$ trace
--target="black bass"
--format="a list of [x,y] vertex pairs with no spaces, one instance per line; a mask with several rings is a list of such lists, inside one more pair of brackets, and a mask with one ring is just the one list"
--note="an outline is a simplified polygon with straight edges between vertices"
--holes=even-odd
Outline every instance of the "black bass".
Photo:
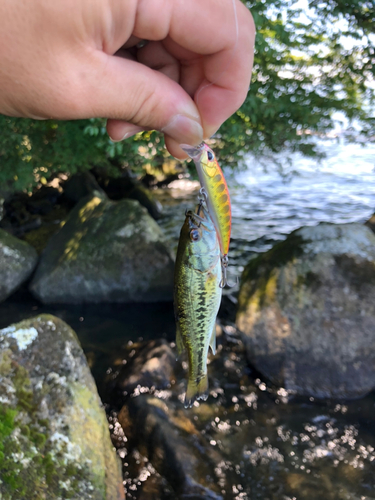
[[209,345],[214,355],[216,342],[215,325],[216,317],[219,309],[222,293],[220,286],[222,276],[219,243],[214,223],[205,207],[201,203],[197,209],[197,213],[187,212],[185,220],[181,230],[176,260],[174,283],[174,304],[176,323],[176,342],[179,355],[186,349],[188,355],[189,371],[187,389],[185,399],[185,407],[191,407],[195,400],[208,398],[207,358]]

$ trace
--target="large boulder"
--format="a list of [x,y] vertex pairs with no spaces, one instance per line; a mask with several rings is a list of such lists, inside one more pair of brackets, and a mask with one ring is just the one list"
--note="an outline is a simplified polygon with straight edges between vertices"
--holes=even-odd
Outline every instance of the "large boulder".
[[366,226],[359,224],[336,225],[323,223],[315,227],[304,227],[290,234],[285,241],[277,244],[269,251],[250,261],[243,273],[236,322],[242,332],[250,362],[263,374],[275,383],[300,394],[321,397],[337,397],[352,398],[362,396],[375,388],[375,236]]
[[0,228],[0,302],[3,301],[21,285],[25,281],[29,278],[37,263],[38,256],[34,248],[25,242],[16,238]]
[[124,302],[158,302],[172,299],[173,279],[173,259],[158,225],[135,200],[110,201],[106,197],[97,195],[83,199],[70,213],[64,226],[50,240],[44,252],[31,285],[31,290],[43,303]]
[[110,439],[107,420],[85,357],[74,332],[61,320],[49,315],[42,315],[0,330],[0,497],[4,500],[22,499],[27,500],[68,498],[72,500],[120,500],[124,498],[120,467]]

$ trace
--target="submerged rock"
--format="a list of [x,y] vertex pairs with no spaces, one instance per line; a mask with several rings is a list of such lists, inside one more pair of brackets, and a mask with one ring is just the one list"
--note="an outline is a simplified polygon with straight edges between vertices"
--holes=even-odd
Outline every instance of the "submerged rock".
[[118,461],[110,440],[107,421],[92,377],[82,350],[75,334],[62,320],[49,315],[42,315],[11,326],[0,331],[0,497],[4,500],[22,499],[33,500],[44,498],[51,500],[65,498],[73,500],[120,500],[124,498],[121,473]]
[[95,196],[83,199],[70,213],[64,226],[50,240],[44,252],[31,285],[31,290],[43,303],[124,302],[158,302],[172,299],[173,279],[173,261],[158,225],[136,201],[128,200],[113,202],[102,196]]
[[27,280],[36,266],[38,257],[36,251],[27,243],[16,238],[0,228],[0,302],[4,300],[20,286],[23,282]]
[[174,377],[174,369],[176,362],[176,357],[168,343],[163,338],[148,342],[134,357],[132,357],[121,370],[116,379],[116,392],[126,396],[134,391],[138,387],[146,387],[150,389],[162,390],[169,387]]
[[141,395],[129,400],[119,413],[118,420],[122,427],[128,440],[127,446],[129,451],[136,447],[145,456],[149,459],[153,466],[161,476],[165,477],[176,493],[177,498],[186,498],[198,500],[222,500],[218,479],[215,474],[215,467],[222,459],[221,455],[211,448],[208,442],[200,434],[190,419],[184,415],[182,410],[175,409],[170,401],[167,403],[160,399],[149,395]]
[[252,260],[245,269],[240,290],[237,317],[237,327],[242,331],[249,359],[256,369],[275,383],[300,394],[321,397],[353,398],[363,396],[375,387],[375,236],[368,228],[360,224],[321,224],[315,227],[304,227],[290,234],[286,240],[276,245],[269,251]]

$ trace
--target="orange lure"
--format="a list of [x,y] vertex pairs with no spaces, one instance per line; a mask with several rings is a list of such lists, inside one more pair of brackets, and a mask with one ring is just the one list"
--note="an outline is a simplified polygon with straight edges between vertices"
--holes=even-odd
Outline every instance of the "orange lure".
[[196,166],[200,182],[206,196],[206,203],[217,233],[222,257],[223,277],[222,286],[228,285],[226,277],[226,270],[228,262],[228,255],[231,231],[231,205],[229,192],[225,178],[212,150],[203,142],[199,146],[195,147],[184,145],[179,145],[193,160]]

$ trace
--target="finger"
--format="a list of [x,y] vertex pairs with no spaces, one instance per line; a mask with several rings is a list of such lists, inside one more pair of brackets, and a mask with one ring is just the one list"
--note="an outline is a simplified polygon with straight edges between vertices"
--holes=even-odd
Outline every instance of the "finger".
[[174,81],[178,82],[180,77],[180,66],[178,60],[169,53],[161,42],[150,42],[144,47],[138,50],[137,57],[137,61],[147,66],[164,74]]
[[141,40],[141,39],[132,35],[123,45],[122,48],[125,49],[136,46]]
[[147,9],[139,7],[133,33],[140,37],[147,36],[155,40],[164,39],[163,43],[168,51],[181,62],[180,84],[194,99],[199,110],[206,135],[214,133],[225,120],[235,112],[245,99],[250,83],[255,34],[255,26],[251,15],[247,8],[238,0],[188,0],[148,0]]
[[[163,74],[137,62],[113,56],[108,56],[99,51],[95,54],[91,76],[84,79],[85,85],[80,87],[80,95],[82,114],[94,116],[105,116],[111,119],[120,120],[131,123],[145,129],[154,129],[162,131],[180,143],[184,140],[190,144],[197,144],[203,140],[203,132],[200,122],[200,117],[194,102],[178,84]],[[119,140],[119,123],[112,123],[109,119],[108,128],[110,135],[116,131],[115,140]]]
[[230,50],[221,52],[208,57],[205,62],[204,71],[206,82],[203,81],[195,93],[194,98],[201,116],[205,133],[209,136],[216,132],[220,125],[242,105],[246,97],[250,84],[253,62],[255,35],[255,27],[251,14],[242,3],[238,2],[237,10],[238,30],[238,39],[236,45]]
[[188,156],[185,151],[183,151],[180,147],[180,143],[168,136],[166,136],[165,139],[165,145],[170,154],[176,158],[180,160],[183,160],[188,158]]
[[140,127],[128,122],[113,119],[107,121],[107,132],[110,137],[114,142],[118,142],[129,138],[145,130],[143,127]]

